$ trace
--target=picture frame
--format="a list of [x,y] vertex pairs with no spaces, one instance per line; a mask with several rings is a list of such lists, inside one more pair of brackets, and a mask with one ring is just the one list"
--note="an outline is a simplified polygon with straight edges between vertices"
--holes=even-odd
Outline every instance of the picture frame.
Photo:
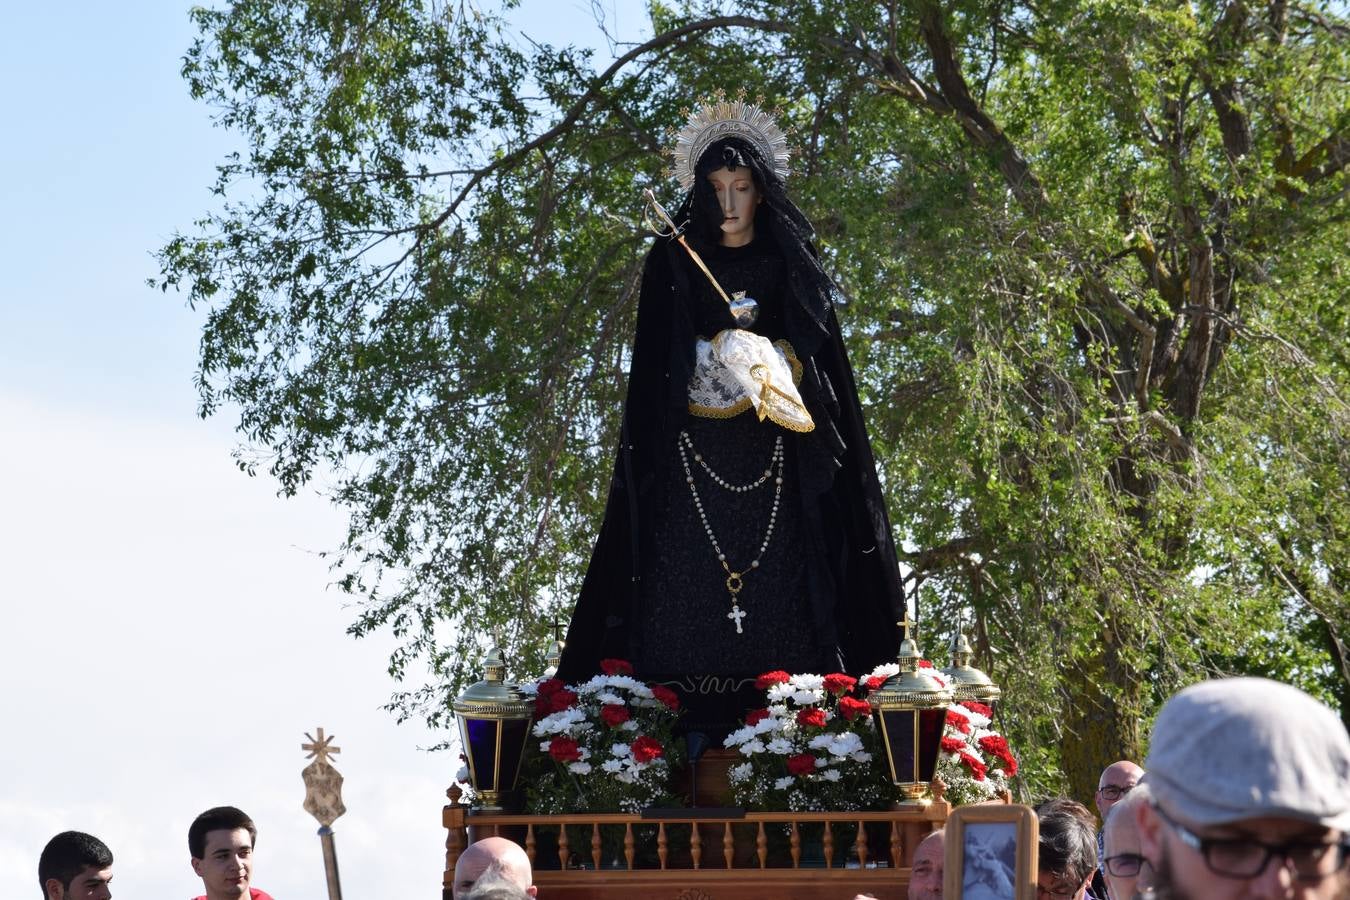
[[962,806],[953,810],[945,826],[944,875],[944,900],[1037,900],[1038,823],[1034,810],[1026,805],[990,803]]

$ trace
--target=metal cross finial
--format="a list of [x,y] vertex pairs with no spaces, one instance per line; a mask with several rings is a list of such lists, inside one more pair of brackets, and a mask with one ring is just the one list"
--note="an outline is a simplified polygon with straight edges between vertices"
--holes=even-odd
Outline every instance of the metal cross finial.
[[316,729],[317,733],[317,738],[305,732],[305,737],[309,739],[310,743],[302,744],[301,750],[308,752],[306,758],[316,758],[320,762],[328,762],[330,757],[341,752],[340,748],[331,746],[334,736],[326,736],[322,727]]
[[503,645],[502,640],[502,629],[500,625],[494,625],[491,630],[493,641],[493,649],[501,649]]
[[907,609],[905,618],[895,623],[904,629],[902,640],[911,640],[911,630],[916,628],[917,624],[910,616]]
[[553,630],[555,639],[557,641],[562,641],[562,633],[567,624],[563,622],[555,620],[548,625]]

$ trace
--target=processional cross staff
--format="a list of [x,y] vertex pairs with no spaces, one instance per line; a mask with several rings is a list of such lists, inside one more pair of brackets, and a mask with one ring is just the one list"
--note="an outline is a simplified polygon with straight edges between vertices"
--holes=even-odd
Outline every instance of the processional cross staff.
[[346,811],[341,796],[342,776],[329,762],[330,757],[341,752],[340,747],[332,746],[333,736],[326,736],[322,727],[316,729],[317,738],[305,733],[309,742],[300,746],[314,761],[301,772],[306,788],[304,809],[316,818],[321,826],[318,831],[321,841],[329,900],[341,900],[341,889],[333,834],[331,824]]

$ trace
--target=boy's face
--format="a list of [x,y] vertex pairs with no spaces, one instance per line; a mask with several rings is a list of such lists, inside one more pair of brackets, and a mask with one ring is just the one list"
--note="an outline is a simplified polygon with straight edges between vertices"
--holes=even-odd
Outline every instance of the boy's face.
[[107,900],[111,897],[110,882],[113,876],[111,866],[104,868],[93,866],[87,866],[73,878],[68,889],[63,888],[59,880],[54,878],[46,880],[46,889],[49,900]]
[[192,858],[192,866],[195,873],[202,878],[208,900],[227,900],[248,896],[253,865],[252,858],[252,839],[247,829],[239,828],[231,830],[214,830],[206,833],[203,859]]

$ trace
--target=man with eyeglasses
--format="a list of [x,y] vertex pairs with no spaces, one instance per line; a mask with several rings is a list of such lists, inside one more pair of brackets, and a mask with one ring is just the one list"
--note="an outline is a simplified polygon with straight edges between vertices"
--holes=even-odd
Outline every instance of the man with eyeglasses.
[[1203,682],[1183,690],[1166,703],[1155,721],[1144,781],[1152,796],[1137,811],[1142,855],[1151,863],[1156,897],[1192,900],[1338,900],[1350,892],[1346,863],[1350,822],[1350,737],[1334,711],[1293,687],[1264,679],[1237,678]]
[[1094,797],[1103,825],[1103,830],[1097,833],[1097,843],[1100,871],[1105,875],[1104,862],[1105,854],[1104,837],[1104,824],[1112,808],[1132,791],[1144,774],[1144,770],[1131,760],[1119,760],[1105,768],[1099,776],[1099,785]]
[[1111,807],[1102,830],[1105,849],[1102,864],[1108,894],[1112,900],[1132,900],[1138,890],[1147,886],[1150,873],[1148,864],[1141,855],[1137,819],[1137,808],[1149,801],[1148,785],[1138,785]]

